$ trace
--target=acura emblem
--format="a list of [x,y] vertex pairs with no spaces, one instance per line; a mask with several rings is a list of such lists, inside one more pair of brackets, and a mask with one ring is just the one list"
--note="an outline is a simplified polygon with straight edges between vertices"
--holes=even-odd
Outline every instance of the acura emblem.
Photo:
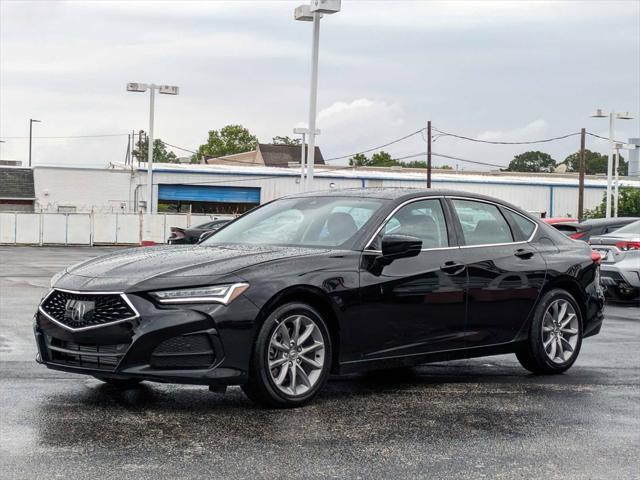
[[78,300],[68,300],[65,306],[65,316],[75,322],[79,322],[83,321],[85,314],[87,310],[87,302]]

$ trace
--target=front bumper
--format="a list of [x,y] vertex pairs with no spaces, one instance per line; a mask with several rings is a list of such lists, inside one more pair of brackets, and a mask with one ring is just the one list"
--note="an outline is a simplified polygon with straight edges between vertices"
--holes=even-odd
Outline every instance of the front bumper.
[[144,295],[129,294],[127,297],[139,313],[139,317],[122,323],[108,324],[87,331],[72,331],[52,321],[39,311],[35,317],[34,331],[38,349],[37,361],[53,369],[107,378],[122,379],[134,378],[159,382],[213,385],[233,385],[245,383],[255,331],[255,320],[259,310],[246,297],[241,296],[229,305],[211,304],[168,306],[157,305]]

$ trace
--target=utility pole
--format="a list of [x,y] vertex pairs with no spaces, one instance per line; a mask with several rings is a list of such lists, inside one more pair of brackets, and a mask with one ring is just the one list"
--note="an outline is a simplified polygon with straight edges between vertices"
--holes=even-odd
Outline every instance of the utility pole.
[[427,188],[431,189],[432,162],[432,136],[431,121],[428,121],[427,126]]
[[581,221],[583,220],[584,207],[584,180],[586,167],[585,156],[585,143],[586,131],[584,127],[581,130],[580,152],[579,159],[579,181],[578,204],[578,220]]

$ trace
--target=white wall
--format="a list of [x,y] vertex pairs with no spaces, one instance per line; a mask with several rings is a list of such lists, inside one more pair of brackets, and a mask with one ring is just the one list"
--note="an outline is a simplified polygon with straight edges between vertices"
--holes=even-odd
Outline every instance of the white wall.
[[163,244],[169,236],[171,227],[186,227],[202,223],[214,217],[205,215],[171,214],[159,214],[151,216],[133,214],[69,213],[0,213],[0,244],[63,245],[133,245],[141,243],[146,220],[150,217],[152,237],[143,239]]
[[[146,172],[116,169],[64,168],[57,167],[35,166],[34,171],[37,202],[36,209],[56,213],[60,206],[75,206],[77,212],[119,213],[135,213],[134,202],[136,191],[139,200],[146,200]],[[489,177],[474,181],[461,174],[459,179],[451,179],[451,174],[440,178],[435,173],[433,187],[439,188],[466,191],[494,196],[533,212],[543,212],[555,216],[577,216],[577,185],[566,184],[553,186],[536,184],[541,181],[539,177],[531,177],[526,184],[509,183],[504,179]],[[283,174],[281,170],[265,173],[218,173],[177,170],[170,171],[155,171],[154,184],[200,184],[257,187],[261,189],[261,203],[267,202],[280,197],[300,192],[299,176]],[[335,189],[383,186],[426,188],[426,177],[423,182],[416,174],[403,176],[402,172],[377,176],[363,171],[362,178],[347,178],[317,170],[314,185],[315,190],[327,190],[333,183]],[[597,186],[587,184],[585,191],[585,208],[590,209],[599,204],[605,189],[603,182]],[[157,186],[154,193],[157,199]]]
[[[67,167],[63,168],[42,166],[34,166],[34,181],[36,201],[35,209],[39,211],[57,212],[59,206],[75,206],[77,212],[88,212],[93,211],[114,213],[119,212],[132,212],[133,194],[130,187],[132,172],[123,170],[116,170]],[[120,208],[124,202],[125,210]]]

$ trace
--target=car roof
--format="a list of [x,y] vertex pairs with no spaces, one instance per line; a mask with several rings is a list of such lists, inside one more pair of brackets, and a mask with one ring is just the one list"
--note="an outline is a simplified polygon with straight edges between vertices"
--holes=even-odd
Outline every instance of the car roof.
[[352,188],[315,191],[290,195],[283,198],[314,197],[352,197],[378,199],[402,200],[421,197],[436,196],[461,196],[483,200],[495,201],[511,206],[508,202],[492,197],[479,194],[463,191],[444,189],[427,189],[400,187],[373,187],[369,188]]

